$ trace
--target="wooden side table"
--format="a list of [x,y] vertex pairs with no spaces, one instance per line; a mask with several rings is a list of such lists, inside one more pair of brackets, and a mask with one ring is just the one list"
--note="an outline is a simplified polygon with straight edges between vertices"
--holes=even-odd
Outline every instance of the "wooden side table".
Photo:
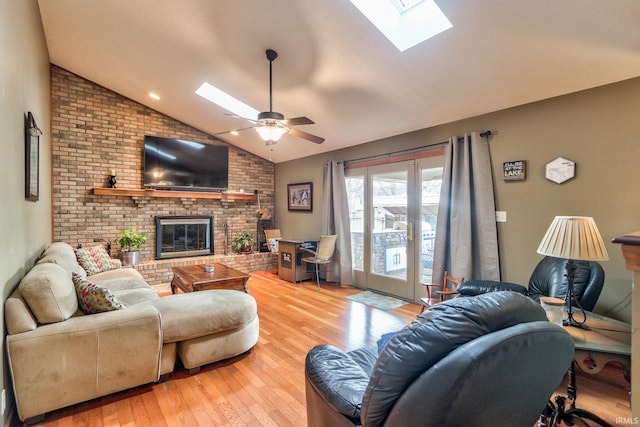
[[[575,353],[574,358],[568,370],[569,380],[567,387],[567,396],[556,395],[554,403],[550,401],[540,418],[538,425],[547,425],[547,418],[549,422],[548,425],[559,425],[562,420],[567,426],[577,418],[581,420],[580,425],[593,425],[584,420],[594,421],[595,425],[608,426],[606,422],[596,414],[576,406],[577,392],[575,365],[580,366],[585,373],[598,374],[607,363],[615,361],[622,363],[625,368],[624,377],[630,386],[630,374],[631,354],[630,337],[631,329],[629,324],[588,312],[584,312],[585,318],[584,326],[590,329],[586,329],[570,325],[562,326],[571,336],[575,345]],[[567,400],[571,401],[568,410],[566,406]]]
[[618,361],[625,367],[625,379],[630,382],[629,374],[631,366],[631,325],[623,322],[590,312],[586,312],[586,320],[585,324],[590,330],[583,329],[570,326],[563,327],[572,336],[575,346],[575,361],[585,373],[598,374],[607,363]]
[[[203,264],[173,267],[172,269],[174,276],[171,285],[171,290],[174,295],[178,289],[184,292],[192,292],[204,290],[219,289],[229,289],[241,291],[249,293],[246,285],[250,276],[247,274],[222,264],[216,263],[211,264]],[[214,272],[206,272],[205,267],[210,265],[214,266]]]

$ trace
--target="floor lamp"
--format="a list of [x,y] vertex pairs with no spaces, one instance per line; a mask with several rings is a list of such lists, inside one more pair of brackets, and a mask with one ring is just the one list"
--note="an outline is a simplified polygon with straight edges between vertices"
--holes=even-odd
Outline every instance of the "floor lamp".
[[[600,234],[592,217],[566,216],[556,216],[548,229],[537,250],[538,254],[559,258],[566,259],[567,293],[565,299],[567,318],[563,320],[563,325],[585,329],[589,329],[584,323],[586,319],[586,314],[575,297],[574,286],[574,280],[576,268],[575,260],[590,261],[599,261],[608,260],[608,255]],[[596,415],[582,409],[576,408],[575,401],[577,394],[577,389],[575,381],[575,365],[573,361],[569,369],[569,385],[567,389],[568,398],[572,400],[570,409],[565,411],[565,396],[557,396],[555,406],[550,402],[538,425],[543,426],[555,426],[558,421],[562,420],[568,425],[574,425],[574,420],[584,418],[595,422],[602,427],[610,425]],[[576,320],[573,315],[573,308],[574,304],[582,310],[584,316],[582,321]],[[548,425],[546,421],[547,417],[551,421]],[[582,421],[583,425],[589,425]]]

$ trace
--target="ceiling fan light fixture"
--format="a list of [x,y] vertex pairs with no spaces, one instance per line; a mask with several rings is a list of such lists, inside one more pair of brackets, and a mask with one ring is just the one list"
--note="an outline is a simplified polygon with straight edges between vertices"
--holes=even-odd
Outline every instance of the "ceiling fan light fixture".
[[[269,111],[261,112],[255,111],[255,114],[235,114],[241,118],[245,118],[253,123],[249,128],[255,128],[261,138],[265,142],[268,147],[273,146],[285,133],[289,133],[293,136],[304,139],[319,144],[323,142],[323,138],[295,129],[296,126],[314,124],[312,120],[306,117],[298,117],[286,119],[283,114],[273,111],[272,63],[278,56],[277,52],[271,49],[266,49],[266,56],[269,62]],[[213,100],[219,98],[228,100],[231,97],[218,89],[206,83],[205,83],[195,92],[198,94],[232,112],[236,112],[231,106],[237,106],[240,102],[234,98],[232,103],[225,107],[219,100]],[[217,133],[215,135],[231,133],[235,135],[238,131],[226,131]],[[257,117],[255,120],[249,117]]]
[[262,139],[266,142],[277,142],[284,134],[288,132],[288,128],[279,123],[268,123],[256,128],[256,130]]

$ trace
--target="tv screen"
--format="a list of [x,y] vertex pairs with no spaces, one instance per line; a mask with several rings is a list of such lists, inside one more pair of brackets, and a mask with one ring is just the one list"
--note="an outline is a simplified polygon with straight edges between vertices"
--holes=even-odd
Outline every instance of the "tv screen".
[[148,188],[188,190],[188,189],[215,190],[226,190],[228,186],[228,147],[223,145],[215,145],[178,139],[151,136],[145,135],[144,140],[144,186]]

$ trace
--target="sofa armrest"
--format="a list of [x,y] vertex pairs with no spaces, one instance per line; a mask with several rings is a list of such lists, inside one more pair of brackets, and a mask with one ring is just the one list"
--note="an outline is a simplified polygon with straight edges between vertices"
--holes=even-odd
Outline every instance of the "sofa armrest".
[[524,286],[518,284],[506,282],[487,280],[467,280],[469,281],[464,281],[458,285],[457,292],[462,296],[475,296],[486,293],[501,291],[511,291],[520,293],[526,296],[530,295]]
[[7,336],[6,343],[10,371],[13,378],[14,393],[19,417],[23,420],[57,409],[136,386],[157,381],[159,376],[162,339],[160,315],[153,305],[140,305],[115,311],[73,317],[62,322],[40,326],[34,330]]
[[336,411],[350,418],[359,419],[362,400],[369,381],[369,375],[358,362],[348,354],[335,347],[327,345],[320,345],[311,349],[307,355],[305,362],[306,381],[322,399],[327,404]]

